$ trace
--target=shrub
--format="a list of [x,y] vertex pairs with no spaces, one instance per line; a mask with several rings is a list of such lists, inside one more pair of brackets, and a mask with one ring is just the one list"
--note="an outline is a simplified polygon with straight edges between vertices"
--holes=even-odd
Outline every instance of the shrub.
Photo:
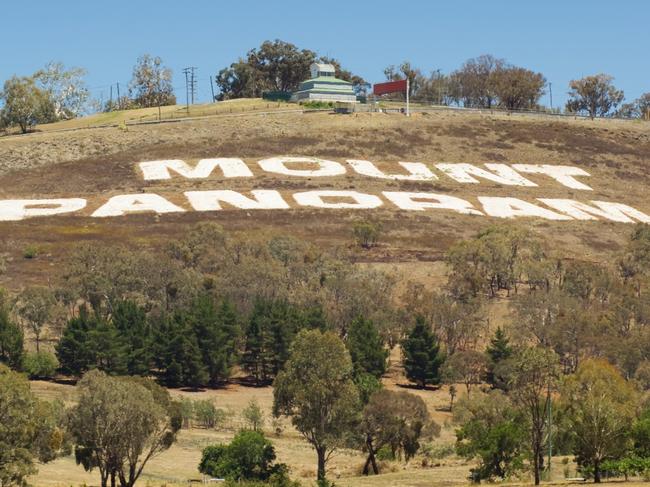
[[423,455],[425,457],[430,460],[440,460],[455,454],[455,445],[450,443],[446,444],[437,445],[433,443],[427,443],[422,446],[420,451]]
[[53,354],[43,351],[32,353],[27,353],[23,360],[23,370],[33,379],[48,379],[54,376],[59,366],[59,363],[57,359]]
[[326,109],[335,107],[333,102],[317,101],[307,101],[309,102],[302,103],[303,108],[310,109]]
[[225,487],[301,487],[301,483],[297,481],[293,481],[283,474],[276,474],[270,476],[268,480],[262,481],[226,481]]
[[379,449],[376,456],[378,460],[383,461],[393,461],[396,459],[393,450],[389,447],[391,446],[386,445]]
[[188,398],[184,397],[178,401],[180,406],[180,411],[182,422],[182,427],[187,429],[191,428],[195,413],[194,406],[194,401]]
[[34,245],[27,245],[23,251],[23,257],[26,259],[32,259],[38,256],[38,248]]
[[234,438],[230,444],[220,444],[206,447],[203,451],[202,458],[198,468],[200,472],[214,477],[223,478],[231,481],[250,480],[267,480],[274,476],[277,482],[282,478],[286,479],[287,469],[286,464],[273,464],[276,458],[275,449],[271,443],[262,433],[249,430],[242,430]]
[[215,428],[218,424],[222,423],[225,418],[225,413],[223,410],[216,408],[213,402],[209,400],[198,400],[193,403],[194,418],[201,427],[208,429]]
[[377,245],[381,232],[382,228],[381,224],[377,222],[365,221],[355,222],[353,229],[353,233],[356,244],[366,249],[369,249]]
[[247,406],[242,412],[242,417],[245,422],[250,429],[254,431],[259,431],[263,429],[265,418],[262,410],[259,405],[255,399],[254,399],[249,402]]

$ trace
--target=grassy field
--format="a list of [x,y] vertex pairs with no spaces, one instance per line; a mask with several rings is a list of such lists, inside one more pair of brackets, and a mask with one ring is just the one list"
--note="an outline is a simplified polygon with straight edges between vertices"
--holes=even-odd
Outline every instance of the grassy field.
[[184,118],[205,117],[221,115],[238,114],[284,110],[299,109],[298,105],[285,102],[273,102],[260,99],[239,99],[214,103],[198,104],[187,106],[182,104],[157,107],[126,110],[119,110],[103,113],[99,113],[75,119],[40,125],[36,129],[35,133],[51,132],[111,126],[141,122],[179,120]]
[[[149,463],[138,485],[157,486],[186,485],[190,482],[203,480],[197,469],[202,449],[211,444],[229,441],[238,429],[244,426],[241,413],[251,400],[256,400],[263,410],[265,417],[264,431],[276,448],[278,461],[286,463],[290,468],[291,476],[307,485],[315,485],[316,459],[314,450],[292,427],[287,419],[282,419],[283,432],[277,436],[271,423],[272,387],[259,388],[230,384],[223,388],[191,392],[175,389],[169,390],[174,397],[184,396],[194,399],[211,399],[217,407],[227,410],[227,419],[213,431],[200,428],[183,429],[176,443],[167,451]],[[466,484],[471,464],[453,454],[423,463],[423,456],[417,456],[409,462],[380,462],[381,475],[364,477],[360,475],[365,458],[361,452],[350,450],[341,450],[334,455],[328,466],[328,476],[340,487],[414,487],[458,485]],[[29,480],[34,486],[98,485],[98,474],[85,472],[70,456],[58,459],[51,463],[38,466],[38,473]],[[455,439],[455,427],[451,422],[448,389],[444,386],[439,389],[424,391],[410,388],[406,390],[423,398],[433,419],[442,426],[441,436],[432,441],[437,448],[452,447]],[[75,399],[74,386],[33,380],[32,389],[36,395],[49,400],[58,399],[71,404]],[[571,478],[578,476],[571,457],[554,457],[551,478],[545,480],[544,485],[567,485],[566,474]],[[391,355],[392,366],[383,380],[385,387],[392,390],[405,390],[407,383],[399,366],[399,352],[396,348]],[[500,485],[531,485],[525,477],[517,482],[507,482]],[[626,486],[641,485],[629,481]]]
[[[281,420],[283,431],[280,436],[276,435],[270,420],[273,396],[272,387],[259,388],[230,384],[223,388],[192,392],[174,389],[169,392],[175,397],[183,396],[195,399],[211,399],[217,407],[227,410],[227,420],[215,430],[196,428],[182,430],[178,441],[171,449],[152,461],[146,469],[141,485],[148,483],[185,483],[193,479],[202,479],[197,469],[202,449],[207,445],[227,441],[245,424],[241,417],[241,412],[251,400],[256,400],[265,413],[265,431],[276,447],[279,461],[290,466],[292,476],[309,484],[314,480],[316,472],[315,453],[285,418]],[[439,460],[437,466],[432,468],[422,468],[420,458],[411,461],[408,465],[400,462],[386,462],[383,466],[386,475],[362,480],[359,475],[365,459],[361,452],[344,449],[334,456],[329,465],[329,474],[340,486],[373,485],[429,485],[433,482],[463,483],[468,474],[470,465],[454,456]],[[75,464],[73,457],[65,457],[48,464],[39,466],[39,472],[31,481],[37,485],[70,485],[83,484],[92,485],[97,483],[97,473],[89,474]],[[449,398],[446,388],[436,390],[409,390],[424,399],[434,420],[443,426],[441,436],[435,440],[437,446],[454,444],[454,428],[450,423],[451,415],[448,410]],[[33,380],[32,389],[38,397],[50,400],[59,399],[71,404],[75,399],[74,386]],[[408,385],[399,366],[394,365],[384,380],[386,388],[402,390]],[[395,350],[391,358],[393,364],[399,363],[399,351]]]

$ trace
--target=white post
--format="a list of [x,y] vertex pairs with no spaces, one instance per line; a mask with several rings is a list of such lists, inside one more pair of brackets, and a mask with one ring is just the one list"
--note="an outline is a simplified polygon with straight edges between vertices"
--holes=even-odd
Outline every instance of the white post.
[[409,90],[410,92],[409,83],[409,79],[407,75],[406,82],[406,115],[407,117],[410,116],[409,103]]

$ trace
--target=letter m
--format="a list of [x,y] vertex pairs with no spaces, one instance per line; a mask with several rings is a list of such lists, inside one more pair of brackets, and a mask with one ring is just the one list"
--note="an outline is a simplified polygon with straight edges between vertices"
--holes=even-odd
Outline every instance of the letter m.
[[590,201],[594,206],[573,200],[567,199],[555,199],[539,198],[538,200],[556,210],[573,218],[580,220],[596,220],[600,218],[616,222],[632,223],[636,220],[645,223],[650,223],[650,216],[636,209],[624,204],[612,202],[598,201]]
[[215,168],[219,167],[226,178],[243,177],[253,177],[252,172],[242,160],[237,158],[214,158],[210,159],[201,159],[194,168],[181,160],[165,160],[141,162],[139,166],[143,174],[144,180],[167,180],[171,179],[171,170],[188,179],[203,179],[209,177]]

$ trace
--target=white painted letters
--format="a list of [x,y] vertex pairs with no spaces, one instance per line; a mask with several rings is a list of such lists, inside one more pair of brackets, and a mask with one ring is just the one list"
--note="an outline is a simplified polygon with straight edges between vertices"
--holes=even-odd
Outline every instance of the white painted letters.
[[131,194],[127,195],[120,195],[112,197],[92,214],[93,217],[104,217],[119,216],[132,213],[151,212],[160,214],[165,213],[180,212],[184,212],[185,210],[162,197],[156,194]]
[[479,196],[478,200],[482,203],[484,211],[487,215],[502,218],[527,217],[536,217],[551,220],[571,220],[572,218],[568,216],[556,213],[536,205],[517,198],[505,197],[483,197]]
[[596,207],[570,199],[555,199],[539,198],[539,201],[564,214],[568,215],[577,220],[597,220],[600,218],[617,222],[632,223],[636,220],[645,223],[650,223],[650,216],[647,215],[629,206],[620,203],[616,203],[599,201],[591,201]]
[[[265,171],[279,174],[287,176],[312,177],[327,177],[338,176],[346,173],[345,167],[340,163],[333,161],[310,157],[276,157],[260,160],[258,164]],[[318,169],[292,169],[287,167],[287,163],[294,163],[316,165]]]
[[398,164],[408,171],[409,175],[403,175],[387,174],[378,169],[376,165],[369,161],[365,160],[348,159],[347,161],[358,174],[376,178],[394,180],[423,181],[429,181],[438,179],[425,164],[417,162],[398,162]]
[[574,189],[587,190],[591,191],[592,188],[575,179],[573,176],[590,176],[590,174],[579,168],[570,166],[554,165],[517,164],[512,165],[518,171],[531,174],[543,174],[552,178],[556,181],[565,186]]
[[185,162],[181,160],[168,160],[141,162],[139,165],[145,180],[167,180],[171,179],[170,171],[173,171],[185,178],[190,179],[203,179],[209,177],[215,168],[219,167],[223,171],[223,176],[227,178],[242,177],[253,177],[253,173],[243,160],[236,158],[213,158],[209,159],[201,159],[194,168],[190,166]]
[[489,163],[484,165],[491,171],[487,171],[471,164],[464,163],[454,164],[443,163],[436,164],[436,168],[443,172],[456,181],[463,183],[480,183],[474,176],[489,180],[502,185],[534,187],[538,185],[530,181],[525,178],[508,166],[504,164]]
[[0,221],[19,221],[25,218],[41,216],[50,216],[59,214],[75,212],[85,208],[87,200],[79,198],[70,198],[68,199],[43,199],[21,200],[4,200],[0,201]]
[[451,196],[429,193],[391,192],[383,192],[384,196],[399,208],[404,210],[421,211],[428,209],[448,209],[463,214],[484,215],[480,211],[475,209],[470,202],[463,199]]
[[228,190],[218,190],[216,191],[195,191],[185,192],[185,195],[192,206],[196,211],[214,211],[222,209],[221,202],[226,203],[240,209],[289,209],[290,207],[277,190],[252,190],[253,199],[247,197],[239,192]]
[[[317,191],[312,191],[295,193],[293,196],[298,205],[311,207],[333,209],[371,209],[379,207],[383,204],[379,197],[369,194],[361,193],[354,191],[321,190]],[[348,201],[330,202],[324,200],[324,198],[340,200],[342,199]]]

